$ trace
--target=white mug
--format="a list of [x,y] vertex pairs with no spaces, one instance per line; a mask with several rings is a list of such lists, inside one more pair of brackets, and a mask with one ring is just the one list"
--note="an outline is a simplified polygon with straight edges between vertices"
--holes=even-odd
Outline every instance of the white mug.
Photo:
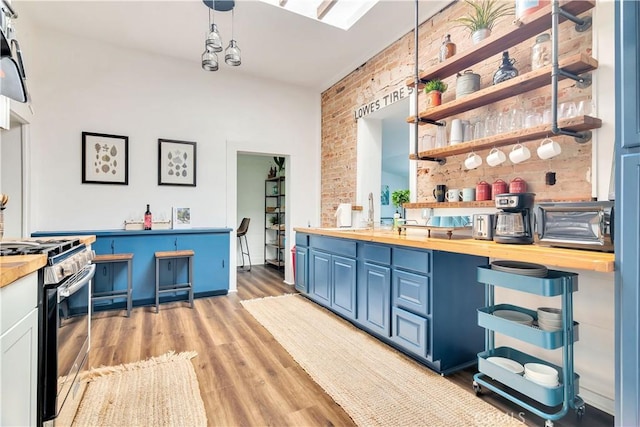
[[509,154],[510,160],[515,164],[520,163],[530,158],[531,156],[529,149],[521,144],[516,144],[513,148]]
[[457,202],[461,200],[461,191],[458,189],[449,189],[446,194],[445,197],[447,201],[452,202]]
[[494,148],[490,150],[489,154],[486,159],[487,163],[488,164],[492,167],[494,167],[506,161],[506,155],[500,150],[496,148]]
[[482,164],[482,160],[481,156],[478,155],[472,152],[471,154],[470,152],[464,162],[466,168],[472,170],[470,169],[475,169],[481,165]]
[[549,138],[545,138],[545,139],[541,141],[540,145],[537,149],[538,156],[542,159],[549,159],[558,155],[561,153],[561,147],[559,143]]
[[451,122],[450,140],[450,144],[453,145],[463,142],[463,124],[461,119],[453,119]]

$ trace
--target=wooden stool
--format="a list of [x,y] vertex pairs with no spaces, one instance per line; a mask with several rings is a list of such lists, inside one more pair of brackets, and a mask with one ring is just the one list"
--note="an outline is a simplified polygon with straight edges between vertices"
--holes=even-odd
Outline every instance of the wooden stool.
[[[179,251],[171,251],[155,252],[155,267],[156,271],[155,290],[155,303],[156,313],[159,313],[159,297],[161,293],[171,293],[181,291],[188,291],[190,305],[192,309],[194,305],[193,300],[193,264],[194,250],[181,250]],[[188,275],[187,282],[183,283],[177,283],[160,286],[160,260],[175,260],[188,257]]]
[[91,301],[108,300],[125,297],[126,301],[127,317],[130,317],[130,314],[132,306],[132,261],[134,254],[132,253],[124,253],[120,254],[114,254],[96,255],[92,262],[97,265],[102,264],[127,263],[127,290],[114,290],[113,276],[112,278],[111,291],[96,293],[94,289],[94,281],[92,281],[91,290]]

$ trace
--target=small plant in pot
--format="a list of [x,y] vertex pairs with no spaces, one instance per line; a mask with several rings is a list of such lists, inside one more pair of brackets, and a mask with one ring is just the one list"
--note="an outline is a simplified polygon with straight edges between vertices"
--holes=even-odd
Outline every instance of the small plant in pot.
[[441,97],[442,93],[446,91],[448,86],[442,80],[438,79],[434,79],[429,81],[425,84],[424,91],[427,96],[427,107],[432,107],[436,106],[441,105]]
[[467,15],[459,18],[455,20],[459,25],[468,29],[472,37],[473,43],[476,44],[488,37],[494,27],[497,20],[510,15],[514,15],[515,9],[512,2],[508,2],[503,0],[464,0],[471,8],[471,12]]

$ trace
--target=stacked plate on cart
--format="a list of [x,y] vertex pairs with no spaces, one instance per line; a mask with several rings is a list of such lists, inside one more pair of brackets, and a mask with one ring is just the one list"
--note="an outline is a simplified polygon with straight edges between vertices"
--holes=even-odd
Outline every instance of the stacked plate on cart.
[[538,319],[537,323],[540,328],[546,331],[556,331],[562,329],[563,324],[562,313],[561,309],[546,307],[539,307],[537,310],[537,315]]
[[558,371],[554,368],[548,365],[540,363],[526,363],[524,366],[524,378],[543,386],[551,388],[559,385],[558,377],[559,379]]
[[486,358],[486,360],[495,364],[515,374],[521,375],[524,371],[524,366],[515,360],[504,357],[495,356],[491,356]]
[[534,318],[528,314],[519,311],[513,310],[502,310],[497,310],[493,311],[493,315],[504,319],[525,325],[532,325]]
[[548,273],[548,269],[543,265],[518,261],[502,260],[496,260],[491,263],[491,269],[503,272],[541,278],[546,277]]

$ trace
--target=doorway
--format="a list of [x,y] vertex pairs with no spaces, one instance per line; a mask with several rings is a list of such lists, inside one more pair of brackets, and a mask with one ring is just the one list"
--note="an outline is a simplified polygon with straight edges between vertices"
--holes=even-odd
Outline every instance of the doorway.
[[4,222],[4,238],[20,238],[28,236],[28,152],[28,123],[12,112],[10,119],[10,128],[0,130],[0,192],[9,196],[9,201],[6,208],[3,212]]

